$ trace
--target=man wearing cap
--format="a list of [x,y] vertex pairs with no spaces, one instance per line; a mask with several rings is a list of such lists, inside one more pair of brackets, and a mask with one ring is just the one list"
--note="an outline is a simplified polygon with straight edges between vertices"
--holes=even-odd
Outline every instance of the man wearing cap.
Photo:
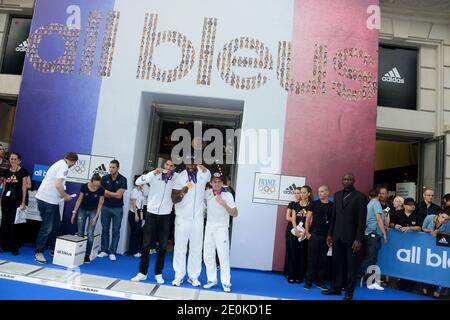
[[164,280],[162,276],[162,271],[164,266],[164,262],[170,230],[171,214],[173,203],[171,197],[172,190],[177,173],[174,172],[175,167],[173,161],[169,159],[164,162],[164,169],[158,168],[138,178],[135,183],[137,185],[150,185],[145,215],[145,223],[143,229],[143,242],[140,259],[139,272],[135,277],[130,280],[135,281],[141,281],[146,280],[149,266],[149,253],[153,243],[158,241],[157,252],[157,260],[155,266],[155,278],[158,284],[163,284]]
[[204,204],[205,188],[211,177],[210,171],[203,167],[193,163],[194,158],[190,157],[189,159],[185,159],[186,169],[179,174],[175,180],[172,192],[172,200],[175,204],[175,241],[173,261],[173,266],[175,273],[175,278],[171,284],[175,286],[180,286],[186,273],[186,255],[188,243],[189,243],[189,252],[187,270],[189,279],[187,281],[196,287],[201,285],[198,279],[201,273],[202,251],[204,223],[203,210],[204,212]]
[[390,227],[394,228],[401,231],[421,231],[421,227],[423,223],[424,218],[422,214],[415,210],[416,208],[416,204],[413,198],[406,198],[404,201],[404,210],[395,215],[395,217],[390,223]]
[[[389,226],[403,232],[414,231],[420,231],[425,217],[416,210],[416,204],[413,198],[406,198],[404,201],[404,209],[393,216],[394,219],[390,221],[390,225]],[[397,285],[400,290],[412,291],[415,286],[416,286],[417,282],[415,281],[404,279],[398,279]]]
[[219,258],[220,266],[221,284],[225,292],[230,292],[231,288],[230,275],[229,248],[229,235],[228,230],[229,226],[230,216],[237,217],[237,209],[232,194],[224,189],[225,177],[219,173],[215,173],[212,178],[211,183],[212,189],[208,189],[205,194],[205,198],[207,206],[207,219],[205,231],[204,248],[203,252],[207,275],[208,283],[203,287],[207,289],[217,285],[216,249]]

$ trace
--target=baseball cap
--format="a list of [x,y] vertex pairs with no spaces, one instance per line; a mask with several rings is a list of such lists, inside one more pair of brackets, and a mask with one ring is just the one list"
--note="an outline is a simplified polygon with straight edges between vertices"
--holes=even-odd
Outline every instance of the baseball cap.
[[217,172],[215,172],[212,176],[212,180],[214,180],[216,178],[220,179],[224,182],[222,183],[226,183],[226,179],[221,173]]
[[416,205],[416,203],[414,199],[412,198],[406,198],[404,201],[404,205]]

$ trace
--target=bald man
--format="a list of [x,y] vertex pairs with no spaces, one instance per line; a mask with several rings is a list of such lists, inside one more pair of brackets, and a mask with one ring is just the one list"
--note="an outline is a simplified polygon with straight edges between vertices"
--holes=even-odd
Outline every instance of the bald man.
[[[345,295],[344,300],[352,300],[356,283],[357,265],[357,255],[362,245],[366,223],[367,209],[366,211],[367,200],[366,196],[354,188],[355,178],[353,174],[350,173],[343,175],[342,182],[344,189],[334,194],[334,204],[327,239],[327,245],[332,248],[332,259],[333,271],[332,288],[322,292],[326,295],[341,295],[341,289],[345,286]],[[345,274],[347,274],[347,282],[344,283]]]
[[324,291],[328,289],[324,282],[326,267],[328,247],[326,241],[327,236],[333,208],[333,204],[329,199],[329,188],[323,184],[318,189],[319,200],[313,201],[307,214],[305,233],[309,241],[308,244],[308,263],[306,279],[304,285],[304,289],[309,290],[315,281],[317,287]]

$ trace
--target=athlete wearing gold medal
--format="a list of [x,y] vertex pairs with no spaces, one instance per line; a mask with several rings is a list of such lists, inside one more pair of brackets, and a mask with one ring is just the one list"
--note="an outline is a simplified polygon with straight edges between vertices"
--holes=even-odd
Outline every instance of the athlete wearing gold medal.
[[172,200],[175,204],[175,245],[174,250],[173,265],[175,273],[175,278],[172,284],[177,287],[183,282],[186,272],[186,260],[187,246],[189,242],[189,253],[187,266],[188,280],[192,285],[196,287],[201,285],[198,279],[201,272],[202,252],[204,225],[204,198],[206,185],[211,179],[211,172],[202,166],[194,164],[194,157],[189,157],[185,159],[186,169],[179,174],[175,180],[172,192]]

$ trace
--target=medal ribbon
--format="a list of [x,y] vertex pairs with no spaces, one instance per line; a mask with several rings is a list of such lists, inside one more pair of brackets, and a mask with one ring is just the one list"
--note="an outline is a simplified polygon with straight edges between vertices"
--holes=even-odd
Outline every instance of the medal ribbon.
[[162,175],[162,180],[167,184],[169,180],[172,180],[173,176],[173,171],[169,171],[167,174],[163,172]]
[[196,184],[197,182],[197,170],[195,170],[191,172],[188,171],[187,174],[188,172],[188,178],[189,182],[192,182]]
[[220,195],[222,192],[225,192],[225,190],[223,187],[218,191],[213,190],[213,195],[216,196]]

